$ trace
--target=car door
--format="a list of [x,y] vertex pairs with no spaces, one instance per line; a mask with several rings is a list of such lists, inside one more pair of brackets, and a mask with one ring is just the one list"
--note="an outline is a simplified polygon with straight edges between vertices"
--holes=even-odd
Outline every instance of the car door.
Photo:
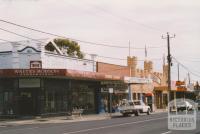
[[140,104],[141,102],[141,106],[143,110],[143,112],[147,112],[148,111],[148,107],[144,104],[145,103],[141,101]]

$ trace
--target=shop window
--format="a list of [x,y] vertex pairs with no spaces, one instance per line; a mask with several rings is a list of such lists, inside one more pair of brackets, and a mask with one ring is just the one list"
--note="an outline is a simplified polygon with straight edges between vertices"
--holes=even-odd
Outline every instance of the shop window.
[[94,90],[81,86],[83,87],[79,89],[73,89],[72,98],[73,98],[72,105],[72,106],[75,110],[76,108],[80,108],[84,109],[84,112],[87,113],[94,113],[95,111],[95,103],[94,98],[95,98],[94,94]]
[[138,100],[141,100],[141,94],[139,93],[137,93],[138,97]]
[[3,104],[2,114],[8,115],[12,115],[13,113],[13,111],[14,107],[13,109],[14,105],[13,107],[14,102],[13,101],[13,93],[11,92],[3,92],[5,93],[1,94],[1,97],[0,95],[2,106]]
[[133,93],[133,100],[136,100],[136,93]]
[[0,93],[0,115],[4,114],[3,113],[3,93]]

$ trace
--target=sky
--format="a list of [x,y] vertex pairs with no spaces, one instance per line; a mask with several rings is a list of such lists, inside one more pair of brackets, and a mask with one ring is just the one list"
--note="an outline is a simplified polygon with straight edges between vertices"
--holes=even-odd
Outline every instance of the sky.
[[[175,33],[175,38],[170,38],[171,53],[184,67],[180,66],[180,79],[182,80],[186,78],[189,71],[192,82],[200,79],[200,52],[199,54],[200,46],[200,1],[198,0],[117,0],[38,0],[0,0],[0,19],[10,21],[22,25],[27,26],[44,31],[64,36],[78,40],[93,42],[98,44],[102,44],[126,47],[127,48],[117,48],[101,46],[87,43],[79,42],[82,51],[88,54],[98,54],[97,60],[103,62],[122,65],[126,65],[126,58],[129,54],[129,43],[131,47],[130,56],[138,56],[138,68],[142,69],[145,56],[145,44],[147,48],[147,59],[152,60],[154,64],[154,71],[162,71],[163,57],[167,56],[167,39],[162,39],[162,35],[165,38],[168,31],[171,37],[173,37]],[[52,36],[24,29],[0,22],[0,28],[6,29],[35,39],[50,38],[56,38]],[[26,40],[27,39],[0,30],[0,39],[3,39],[11,41]],[[172,74],[172,79],[177,80],[177,62],[173,59]],[[1,45],[1,47],[7,48],[5,45]],[[112,58],[105,58],[107,57],[114,57]],[[165,57],[165,63],[167,60]]]

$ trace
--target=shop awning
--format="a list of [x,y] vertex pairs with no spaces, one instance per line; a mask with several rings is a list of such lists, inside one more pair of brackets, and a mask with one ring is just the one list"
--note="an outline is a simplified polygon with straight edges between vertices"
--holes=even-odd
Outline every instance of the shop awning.
[[153,93],[146,93],[145,96],[154,96]]
[[123,81],[123,78],[119,76],[109,75],[101,73],[96,72],[82,71],[78,70],[62,69],[0,69],[0,77],[60,77],[67,78],[84,79],[101,80],[112,80]]

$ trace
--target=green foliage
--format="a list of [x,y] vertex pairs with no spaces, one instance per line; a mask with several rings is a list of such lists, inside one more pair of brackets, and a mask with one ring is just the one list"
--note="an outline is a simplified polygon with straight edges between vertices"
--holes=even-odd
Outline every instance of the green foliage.
[[66,50],[67,54],[71,57],[77,57],[81,59],[85,58],[84,57],[83,53],[80,51],[80,47],[77,42],[68,40],[69,39],[54,39],[54,41],[60,49],[62,49]]

